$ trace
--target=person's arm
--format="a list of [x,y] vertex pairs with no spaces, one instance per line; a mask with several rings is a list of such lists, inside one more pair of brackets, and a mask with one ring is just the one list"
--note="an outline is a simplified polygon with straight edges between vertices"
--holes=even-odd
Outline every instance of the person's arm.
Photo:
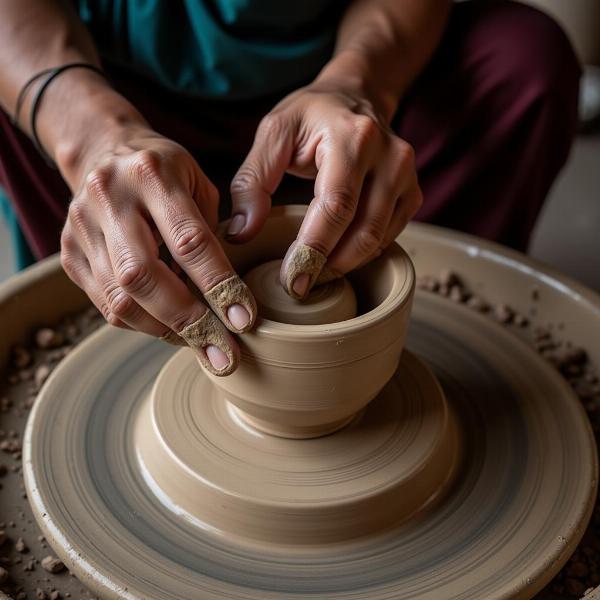
[[429,60],[441,37],[449,12],[450,0],[354,0],[340,22],[334,55],[312,84],[293,93],[277,105],[259,126],[252,149],[232,182],[233,216],[230,241],[243,242],[257,234],[267,216],[271,197],[285,172],[315,179],[314,197],[295,243],[290,249],[282,268],[282,282],[293,296],[302,297],[317,278],[315,273],[300,273],[294,282],[289,279],[291,260],[297,265],[302,254],[295,250],[300,243],[326,255],[328,269],[335,274],[345,273],[375,257],[397,236],[421,205],[422,198],[416,175],[412,148],[390,131],[389,124],[405,91]]
[[340,23],[333,59],[324,67],[316,81],[346,87],[351,86],[374,103],[388,123],[393,117],[402,95],[427,63],[441,38],[449,12],[451,0],[355,0],[349,7]]
[[[74,11],[71,3],[63,0],[21,0],[17,2],[2,0],[0,4],[0,38],[3,47],[0,56],[0,102],[7,114],[14,115],[18,93],[29,78],[45,69],[72,62],[86,62],[100,67],[99,57],[92,39]],[[72,189],[77,187],[81,175],[84,150],[89,144],[87,140],[98,139],[127,122],[145,125],[144,119],[127,100],[113,90],[103,77],[89,70],[74,69],[65,72],[52,82],[43,99],[43,107],[37,118],[38,133],[46,151],[57,164],[64,178]],[[33,85],[26,97],[20,116],[20,126],[29,134],[29,112],[37,85]]]
[[[235,369],[239,351],[235,340],[217,320],[205,318],[206,306],[195,298],[185,284],[159,259],[157,240],[163,239],[171,254],[203,294],[228,329],[239,334],[252,326],[256,310],[250,294],[232,298],[230,306],[216,306],[212,299],[219,295],[209,293],[220,283],[236,274],[212,232],[217,222],[218,193],[191,156],[181,146],[155,133],[128,100],[112,89],[103,77],[86,69],[69,69],[53,80],[42,99],[36,123],[42,146],[57,165],[74,195],[61,239],[61,259],[66,272],[88,295],[110,323],[161,337],[171,332],[180,333],[189,325],[196,324],[193,339],[202,339],[202,347],[195,348],[202,363],[216,374],[227,374]],[[9,114],[13,114],[19,90],[30,77],[44,69],[72,62],[100,63],[94,43],[69,2],[53,0],[0,0],[0,103]],[[28,116],[37,85],[33,86],[23,107],[19,123],[29,134]],[[199,330],[207,323],[208,338]]]

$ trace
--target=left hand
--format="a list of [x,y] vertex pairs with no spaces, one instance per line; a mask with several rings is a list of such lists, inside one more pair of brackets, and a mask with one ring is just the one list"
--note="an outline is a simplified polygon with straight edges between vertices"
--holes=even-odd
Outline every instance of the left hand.
[[[417,179],[413,148],[393,132],[371,103],[360,94],[317,82],[294,92],[281,101],[260,123],[250,152],[231,183],[233,215],[228,238],[234,242],[246,242],[258,233],[269,213],[272,195],[285,173],[315,179],[314,196],[299,232],[297,240],[327,256],[327,267],[337,275],[342,275],[378,256],[400,233],[422,204],[422,195]],[[294,292],[302,298],[308,291],[309,278],[298,275],[293,285]]]

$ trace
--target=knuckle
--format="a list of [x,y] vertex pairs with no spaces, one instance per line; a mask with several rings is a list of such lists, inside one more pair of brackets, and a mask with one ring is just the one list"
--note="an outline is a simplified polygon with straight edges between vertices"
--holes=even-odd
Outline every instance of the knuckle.
[[86,176],[84,186],[89,198],[102,199],[108,196],[113,175],[113,170],[107,166],[93,168]]
[[106,301],[102,301],[98,307],[99,310],[105,320],[106,321],[111,324],[110,319],[112,317],[116,319],[113,314],[112,316],[110,311],[110,310]]
[[60,259],[61,265],[66,274],[73,280],[77,275],[79,268],[78,262],[70,251],[63,247],[60,254]]
[[124,328],[124,324],[122,320],[118,317],[112,313],[108,312],[105,317],[105,319],[109,325],[119,328]]
[[161,159],[159,154],[153,150],[144,149],[139,151],[134,154],[131,160],[131,170],[136,177],[141,180],[145,180],[149,179],[154,180],[160,176],[161,168]]
[[186,261],[194,261],[207,255],[210,243],[210,234],[196,223],[189,220],[181,220],[174,223],[171,227],[170,234],[173,241],[173,245],[175,256]]
[[283,119],[281,115],[272,111],[263,117],[259,125],[259,132],[266,137],[279,137],[283,131],[284,125]]
[[80,231],[85,229],[88,222],[88,209],[82,201],[78,199],[74,199],[69,206],[68,213],[68,217],[73,227]]
[[77,245],[74,237],[70,231],[68,227],[64,227],[61,234],[60,243],[62,252],[66,252],[70,253],[74,252]]
[[107,294],[106,303],[107,316],[106,319],[108,321],[111,315],[116,317],[119,319],[126,319],[132,317],[135,313],[137,309],[137,305],[133,299],[122,289],[114,286],[113,289]]
[[332,225],[339,226],[346,225],[353,219],[356,208],[356,203],[351,191],[344,189],[327,192],[323,197],[320,204],[321,211],[328,223]]
[[139,258],[126,254],[117,260],[115,265],[117,282],[119,286],[130,293],[137,294],[147,293],[152,286],[153,282],[150,270],[145,262]]
[[367,225],[361,228],[356,232],[355,243],[361,255],[368,256],[374,253],[379,249],[383,236],[382,229],[378,226],[371,224],[372,225]]
[[230,185],[230,191],[232,195],[240,194],[246,194],[254,188],[258,179],[258,174],[254,166],[246,162],[238,171],[234,177]]
[[354,122],[354,137],[359,146],[365,145],[371,143],[379,134],[379,127],[373,118],[365,115],[356,115]]
[[412,167],[415,163],[415,152],[413,148],[409,143],[404,140],[400,138],[395,138],[394,143],[394,150],[398,158],[398,161],[406,165],[408,164]]

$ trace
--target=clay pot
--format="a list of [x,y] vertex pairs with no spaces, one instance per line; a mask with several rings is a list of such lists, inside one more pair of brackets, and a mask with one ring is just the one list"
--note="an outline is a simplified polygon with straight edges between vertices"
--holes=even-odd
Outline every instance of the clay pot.
[[[225,379],[208,375],[225,400],[233,405],[240,417],[262,431],[285,437],[314,437],[332,432],[346,424],[374,398],[396,371],[402,350],[413,296],[415,278],[413,266],[407,255],[395,242],[376,260],[350,274],[348,280],[356,295],[357,316],[340,322],[312,325],[283,323],[261,317],[253,331],[240,337],[242,356],[239,369]],[[304,206],[284,206],[273,209],[262,231],[254,240],[241,246],[224,243],[225,249],[234,267],[242,276],[257,266],[283,257],[290,244],[294,241],[306,210]],[[341,306],[346,301],[339,296],[334,305]],[[219,231],[225,231],[226,222]]]

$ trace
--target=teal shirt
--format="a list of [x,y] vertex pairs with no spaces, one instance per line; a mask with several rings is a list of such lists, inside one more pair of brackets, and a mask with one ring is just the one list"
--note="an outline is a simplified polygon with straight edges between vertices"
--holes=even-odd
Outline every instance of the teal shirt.
[[263,96],[299,86],[313,78],[331,56],[337,26],[343,5],[340,0],[74,0],[81,18],[91,31],[103,57],[117,64],[124,65],[150,77],[170,89],[197,97],[240,99]]

